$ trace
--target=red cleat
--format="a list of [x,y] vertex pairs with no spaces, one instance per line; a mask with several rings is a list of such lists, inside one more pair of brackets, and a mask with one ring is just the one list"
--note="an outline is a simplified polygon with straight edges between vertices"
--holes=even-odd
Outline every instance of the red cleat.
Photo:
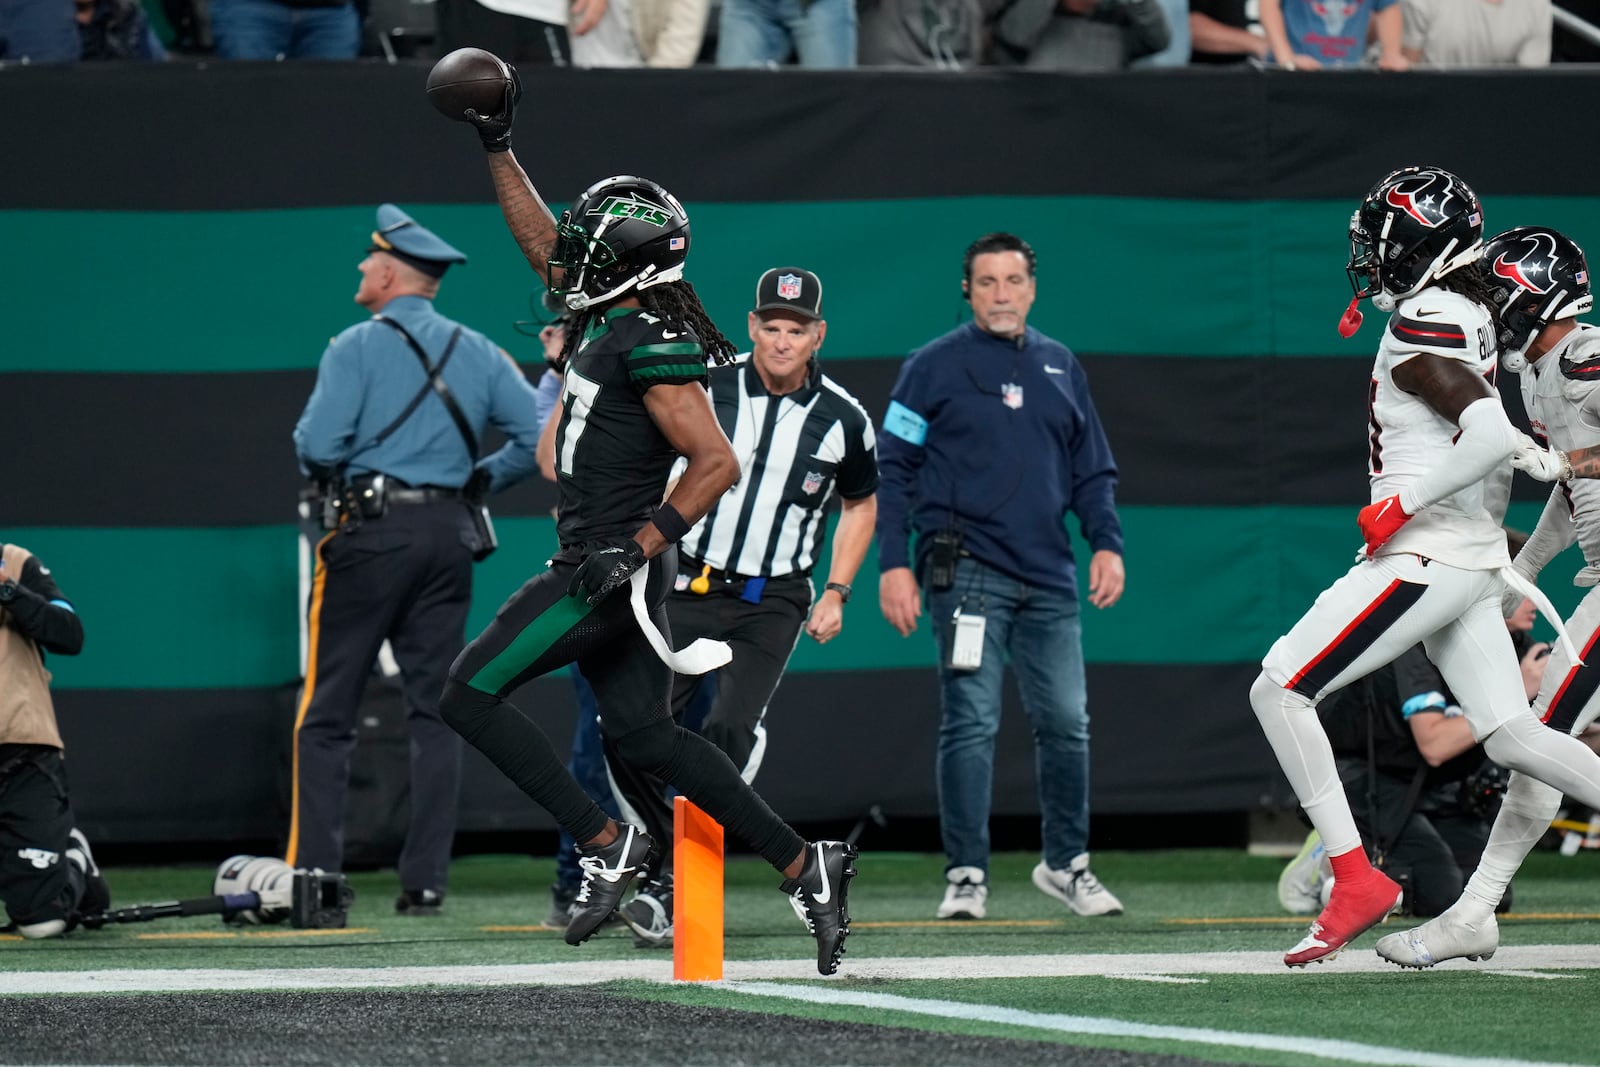
[[1305,937],[1284,956],[1284,963],[1290,967],[1302,967],[1310,963],[1331,959],[1346,945],[1370,928],[1383,922],[1400,907],[1403,891],[1398,884],[1379,871],[1373,870],[1368,878],[1352,886],[1344,879],[1335,880],[1329,903],[1310,927]]

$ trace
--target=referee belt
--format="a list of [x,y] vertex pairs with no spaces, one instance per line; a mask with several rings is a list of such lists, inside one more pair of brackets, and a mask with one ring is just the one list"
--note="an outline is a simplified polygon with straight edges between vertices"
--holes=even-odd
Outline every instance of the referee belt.
[[[754,580],[760,576],[735,573],[710,566],[703,561],[680,553],[679,560],[679,571],[693,578],[700,577],[703,573],[708,579],[731,584]],[[806,580],[809,576],[804,572],[791,572],[784,575],[766,577],[766,581]]]

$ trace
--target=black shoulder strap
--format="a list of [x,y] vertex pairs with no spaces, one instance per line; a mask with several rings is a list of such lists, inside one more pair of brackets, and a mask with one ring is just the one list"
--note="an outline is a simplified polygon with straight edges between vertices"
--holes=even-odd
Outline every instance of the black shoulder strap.
[[430,377],[397,416],[372,438],[354,450],[337,466],[336,471],[340,475],[356,457],[378,446],[396,431],[414,412],[420,404],[433,389],[433,381]]
[[469,422],[442,377],[442,373],[454,350],[462,330],[460,326],[456,327],[438,364],[431,365],[425,352],[417,341],[398,321],[377,314],[375,320],[390,326],[400,334],[419,359],[428,378],[428,384],[415,398],[398,420],[385,430],[385,436],[411,413],[430,389],[438,395],[446,407],[465,443],[472,461],[475,465],[479,456],[478,442]]

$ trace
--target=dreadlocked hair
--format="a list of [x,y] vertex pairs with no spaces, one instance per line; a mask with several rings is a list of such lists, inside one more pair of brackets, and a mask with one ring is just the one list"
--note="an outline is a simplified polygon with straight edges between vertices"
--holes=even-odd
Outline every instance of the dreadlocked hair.
[[1496,332],[1500,330],[1500,294],[1489,280],[1482,260],[1476,260],[1434,280],[1436,285],[1463,296],[1484,308],[1490,316]]
[[569,365],[572,358],[576,353],[591,326],[603,316],[604,308],[592,306],[573,313],[567,322],[560,359],[563,367]]
[[[644,309],[660,317],[685,326],[699,338],[712,365],[722,365],[732,362],[737,349],[717,328],[703,307],[691,283],[684,280],[657,285],[635,293]],[[595,305],[576,312],[567,326],[561,356],[564,365],[572,358],[592,325],[602,319],[607,306]]]
[[737,349],[717,328],[703,307],[691,283],[684,279],[658,285],[642,291],[638,295],[645,309],[659,316],[687,326],[700,340],[712,365],[723,365],[732,362]]

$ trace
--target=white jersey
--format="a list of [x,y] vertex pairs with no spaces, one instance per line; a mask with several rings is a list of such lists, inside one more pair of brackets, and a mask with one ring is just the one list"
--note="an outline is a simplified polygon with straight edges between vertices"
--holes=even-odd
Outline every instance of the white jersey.
[[[1498,354],[1490,314],[1475,302],[1448,290],[1430,287],[1401,302],[1389,320],[1377,353],[1369,389],[1369,472],[1374,503],[1395,494],[1447,459],[1459,432],[1457,424],[1435,412],[1424,400],[1396,386],[1391,375],[1395,367],[1424,353],[1462,363],[1493,380]],[[1508,463],[1479,481],[1420,511],[1376,553],[1380,556],[1410,553],[1466,569],[1496,569],[1510,564],[1502,525],[1512,471]]]
[[[1531,362],[1519,373],[1522,394],[1535,436],[1550,447],[1567,452],[1600,444],[1600,328],[1582,323],[1535,363]],[[1594,585],[1600,577],[1600,480],[1577,479],[1557,484],[1554,491],[1564,497],[1574,532],[1587,566],[1579,574],[1578,585]]]

